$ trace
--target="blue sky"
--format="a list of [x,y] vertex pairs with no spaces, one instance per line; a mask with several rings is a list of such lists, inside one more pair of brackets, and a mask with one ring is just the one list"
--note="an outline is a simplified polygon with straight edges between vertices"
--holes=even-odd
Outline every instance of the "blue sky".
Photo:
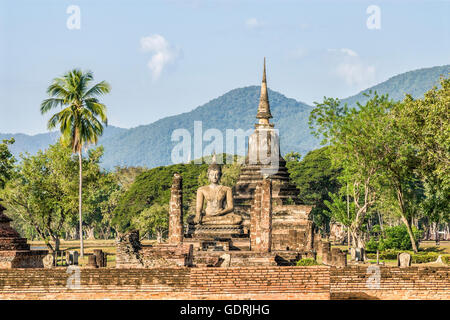
[[[415,69],[450,64],[450,1],[334,1],[240,0],[164,0],[157,1],[117,0],[0,0],[0,133],[45,133],[48,116],[39,115],[39,105],[46,96],[45,90],[53,78],[74,67],[93,70],[96,81],[107,80],[112,86],[112,92],[103,100],[108,107],[109,124],[127,128],[150,123],[163,117],[189,111],[232,89],[260,83],[263,57],[267,56],[268,82],[269,87],[297,100],[311,104],[324,96],[347,97],[397,74]],[[368,29],[367,21],[375,11],[365,12],[371,4],[380,9],[379,29]],[[66,12],[71,5],[80,9],[80,29],[68,29],[67,24],[68,18],[74,26],[73,11]]]

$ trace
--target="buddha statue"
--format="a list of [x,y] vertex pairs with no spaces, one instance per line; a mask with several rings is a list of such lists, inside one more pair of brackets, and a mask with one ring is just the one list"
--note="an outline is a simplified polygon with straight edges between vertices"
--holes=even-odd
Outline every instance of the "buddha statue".
[[[194,224],[207,225],[239,225],[242,221],[242,217],[234,213],[232,189],[230,187],[224,186],[219,184],[222,172],[221,170],[221,166],[215,162],[214,158],[208,169],[207,174],[210,184],[199,188],[197,192],[196,205],[196,214],[194,220]],[[203,209],[205,201],[207,206]]]

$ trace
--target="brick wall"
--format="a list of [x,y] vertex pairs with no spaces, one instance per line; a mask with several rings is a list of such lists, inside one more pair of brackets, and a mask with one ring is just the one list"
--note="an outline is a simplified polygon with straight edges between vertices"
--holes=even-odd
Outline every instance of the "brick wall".
[[[0,269],[0,299],[188,299],[190,294],[189,285],[189,268],[137,269],[110,269],[106,268],[100,269],[80,269],[80,278],[79,289],[75,288],[77,283],[72,281],[74,274],[65,268],[55,269]],[[72,288],[68,289],[68,283]]]
[[193,250],[192,244],[186,244],[180,243],[176,245],[166,244],[161,244],[153,246],[143,246],[139,253],[145,268],[155,268],[175,267],[192,266]]
[[354,266],[343,268],[332,268],[330,272],[330,288],[331,299],[396,299],[394,300],[413,299],[441,299],[450,300],[450,267],[411,267],[407,268],[389,267],[378,267],[373,265],[371,266]]
[[272,234],[272,250],[287,250],[288,247],[290,250],[307,251],[312,250],[315,236],[314,232],[313,223],[308,217],[312,207],[303,205],[278,205],[273,207]]
[[[310,267],[248,267],[216,268],[167,268],[145,269],[81,269],[80,278],[80,288],[71,289],[66,287],[74,273],[67,273],[67,268],[47,269],[0,269],[0,299],[285,299],[450,299],[450,267],[408,268],[380,267],[379,272],[367,266],[354,266],[342,268],[336,268],[325,266],[312,266]],[[379,285],[372,279],[379,275]]]
[[234,268],[195,268],[191,270],[191,294],[193,299],[266,299],[273,300],[280,299],[284,300],[291,299],[329,299],[329,267],[319,267],[302,268],[298,267],[252,267],[242,268],[238,267]]

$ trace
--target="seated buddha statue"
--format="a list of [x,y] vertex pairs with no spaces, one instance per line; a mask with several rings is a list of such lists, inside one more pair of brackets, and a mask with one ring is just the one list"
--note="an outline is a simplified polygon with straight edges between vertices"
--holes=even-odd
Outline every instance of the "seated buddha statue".
[[[242,221],[242,217],[234,213],[232,190],[230,187],[224,186],[219,184],[222,172],[221,170],[221,166],[213,160],[208,169],[207,174],[210,184],[199,188],[197,192],[196,205],[196,214],[194,219],[194,223],[204,225],[239,225]],[[207,206],[203,209],[205,201]]]

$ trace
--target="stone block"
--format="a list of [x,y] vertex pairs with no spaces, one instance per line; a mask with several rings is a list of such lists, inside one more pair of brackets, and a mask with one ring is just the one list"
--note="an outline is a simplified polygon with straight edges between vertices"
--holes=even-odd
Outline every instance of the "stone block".
[[411,265],[411,256],[410,254],[406,252],[402,252],[397,255],[397,260],[399,268],[400,267],[410,267]]

